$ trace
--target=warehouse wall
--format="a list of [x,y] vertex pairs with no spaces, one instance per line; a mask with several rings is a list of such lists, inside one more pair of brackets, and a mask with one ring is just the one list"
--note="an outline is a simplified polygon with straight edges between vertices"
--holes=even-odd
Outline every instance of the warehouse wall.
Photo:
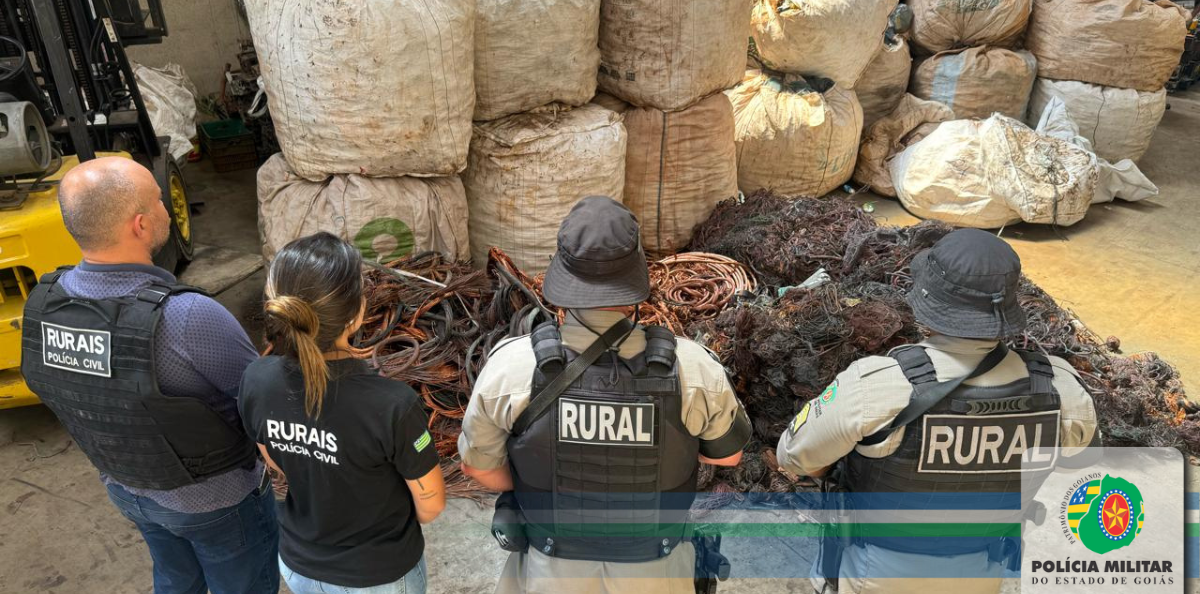
[[238,11],[235,0],[162,0],[168,28],[168,35],[160,45],[135,46],[127,49],[131,59],[144,65],[156,67],[171,62],[181,65],[202,95],[219,92],[225,64],[231,62],[236,70],[239,39],[249,39],[249,30]]

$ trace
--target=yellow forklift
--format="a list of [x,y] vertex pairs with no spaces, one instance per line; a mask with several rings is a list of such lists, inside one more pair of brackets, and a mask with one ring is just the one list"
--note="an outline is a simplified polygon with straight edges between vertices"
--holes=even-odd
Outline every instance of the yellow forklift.
[[57,184],[68,171],[81,162],[103,156],[120,156],[137,160],[153,172],[159,181],[165,206],[172,215],[172,237],[154,262],[170,271],[193,257],[193,240],[186,186],[180,169],[166,150],[168,139],[156,136],[124,49],[128,45],[160,43],[167,32],[161,0],[4,0],[0,12],[0,409],[38,403],[20,376],[22,312],[27,296],[39,277],[63,265],[78,264],[82,255],[65,228],[57,202]]

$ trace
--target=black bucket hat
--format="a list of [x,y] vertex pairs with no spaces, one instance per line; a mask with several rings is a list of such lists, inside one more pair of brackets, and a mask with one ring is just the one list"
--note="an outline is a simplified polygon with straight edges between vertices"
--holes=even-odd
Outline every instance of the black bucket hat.
[[959,338],[998,339],[1014,336],[1022,332],[1026,325],[1026,317],[1018,302],[1017,295],[1021,272],[1020,258],[1006,242],[987,232],[976,229],[959,229],[947,235],[930,248],[917,255],[911,265],[914,284],[907,298],[919,322],[939,333]]
[[623,205],[608,197],[591,196],[579,201],[563,221],[557,237],[557,250],[545,275],[543,290],[546,300],[556,306],[569,309],[582,309],[629,306],[638,304],[649,298],[650,288],[648,269],[640,242],[640,230],[636,217]]

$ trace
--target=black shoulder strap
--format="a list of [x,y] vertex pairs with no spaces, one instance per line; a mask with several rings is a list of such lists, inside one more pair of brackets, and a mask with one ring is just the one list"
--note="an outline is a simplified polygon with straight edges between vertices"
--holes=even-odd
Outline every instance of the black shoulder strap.
[[889,355],[898,362],[906,378],[914,388],[931,383],[937,383],[936,370],[925,348],[918,345],[899,347]]
[[135,299],[140,302],[150,303],[156,307],[160,307],[172,296],[185,293],[195,293],[207,296],[211,296],[203,289],[189,285],[177,284],[163,284],[155,283],[138,291],[135,295]]
[[1053,394],[1054,369],[1047,357],[1041,353],[1030,351],[1017,351],[1025,363],[1029,374],[1030,386],[1030,394],[1035,395]]
[[644,330],[646,335],[646,344],[644,355],[648,368],[655,369],[661,375],[669,372],[674,367],[676,359],[675,351],[677,343],[676,336],[669,330],[661,326],[646,326]]
[[560,373],[565,365],[566,355],[561,339],[561,334],[557,325],[553,320],[538,325],[530,335],[530,339],[534,354],[537,367],[544,375],[549,376]]
[[[910,402],[889,425],[869,436],[864,437],[858,444],[863,445],[875,445],[884,441],[897,428],[906,426],[920,417],[960,386],[964,381],[981,375],[991,370],[1006,357],[1008,350],[1004,343],[999,343],[984,358],[970,374],[945,382],[914,384]],[[905,349],[896,354],[919,350],[928,359],[922,349]],[[901,361],[902,367],[905,361]]]
[[569,364],[537,394],[533,396],[528,406],[515,420],[511,435],[515,437],[524,433],[532,423],[542,416],[566,389],[575,381],[606,351],[613,347],[609,345],[618,345],[618,341],[634,329],[634,323],[627,318],[622,318],[593,342],[589,347]]
[[39,280],[39,284],[54,285],[64,273],[74,268],[75,267],[71,265],[60,266],[60,267],[53,271],[43,275]]

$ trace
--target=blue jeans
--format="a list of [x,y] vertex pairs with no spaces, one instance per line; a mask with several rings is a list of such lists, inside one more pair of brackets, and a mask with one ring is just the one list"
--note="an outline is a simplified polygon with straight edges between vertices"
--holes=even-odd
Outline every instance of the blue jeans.
[[426,580],[427,568],[423,555],[418,564],[399,580],[391,583],[365,588],[355,588],[331,584],[311,579],[294,572],[279,558],[279,569],[290,590],[295,594],[425,594],[427,584]]
[[109,497],[123,515],[140,529],[151,553],[155,594],[204,594],[210,590],[214,594],[276,594],[279,588],[279,574],[275,562],[278,551],[278,529],[273,491],[268,482],[265,488],[260,487],[235,506],[204,513],[177,512],[161,506],[147,498],[133,495],[116,483],[107,486]]

